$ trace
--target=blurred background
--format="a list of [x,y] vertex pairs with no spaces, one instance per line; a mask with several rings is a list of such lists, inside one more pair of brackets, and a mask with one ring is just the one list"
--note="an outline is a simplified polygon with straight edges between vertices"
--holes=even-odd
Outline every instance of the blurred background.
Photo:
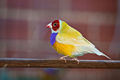
[[[94,44],[95,44],[98,49],[110,57],[115,60],[119,60],[120,58],[120,0],[0,0],[0,57],[3,58],[27,58],[48,59],[59,59],[62,55],[57,54],[50,44],[49,40],[51,32],[50,30],[46,28],[46,25],[50,22],[56,19],[60,19],[65,21],[71,26],[80,31],[83,35],[85,37]],[[6,68],[8,69],[2,68],[4,69],[0,69],[0,80],[113,80],[115,79],[120,80],[120,70],[118,69],[51,69],[29,68]],[[93,55],[86,54],[78,59],[95,60],[100,60],[107,59],[104,57],[100,57],[93,54]]]

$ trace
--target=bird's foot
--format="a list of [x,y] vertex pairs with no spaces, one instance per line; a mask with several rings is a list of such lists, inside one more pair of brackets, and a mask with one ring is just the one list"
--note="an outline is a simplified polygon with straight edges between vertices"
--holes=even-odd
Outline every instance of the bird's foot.
[[64,56],[60,57],[60,60],[64,60],[66,64],[66,60],[65,57],[69,57],[67,56]]
[[77,61],[77,64],[79,64],[79,60],[76,58],[71,59]]

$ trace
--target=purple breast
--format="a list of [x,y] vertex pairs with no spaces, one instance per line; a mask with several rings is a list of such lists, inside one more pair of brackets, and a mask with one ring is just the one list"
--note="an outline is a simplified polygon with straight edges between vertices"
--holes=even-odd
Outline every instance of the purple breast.
[[50,38],[50,42],[52,46],[55,42],[56,40],[56,37],[58,33],[52,33]]

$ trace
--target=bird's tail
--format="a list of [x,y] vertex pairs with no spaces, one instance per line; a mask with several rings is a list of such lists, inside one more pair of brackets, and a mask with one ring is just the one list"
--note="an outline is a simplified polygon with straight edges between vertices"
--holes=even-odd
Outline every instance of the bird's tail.
[[100,56],[104,56],[109,59],[112,59],[106,55],[98,50],[99,49],[94,48],[93,51],[94,53]]

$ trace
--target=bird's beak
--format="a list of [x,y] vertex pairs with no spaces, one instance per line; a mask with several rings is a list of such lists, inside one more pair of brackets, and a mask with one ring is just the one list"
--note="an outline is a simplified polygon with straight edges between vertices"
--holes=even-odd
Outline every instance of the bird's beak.
[[50,23],[45,27],[50,28],[51,28],[51,23]]
[[50,26],[48,25],[45,27],[50,28]]

